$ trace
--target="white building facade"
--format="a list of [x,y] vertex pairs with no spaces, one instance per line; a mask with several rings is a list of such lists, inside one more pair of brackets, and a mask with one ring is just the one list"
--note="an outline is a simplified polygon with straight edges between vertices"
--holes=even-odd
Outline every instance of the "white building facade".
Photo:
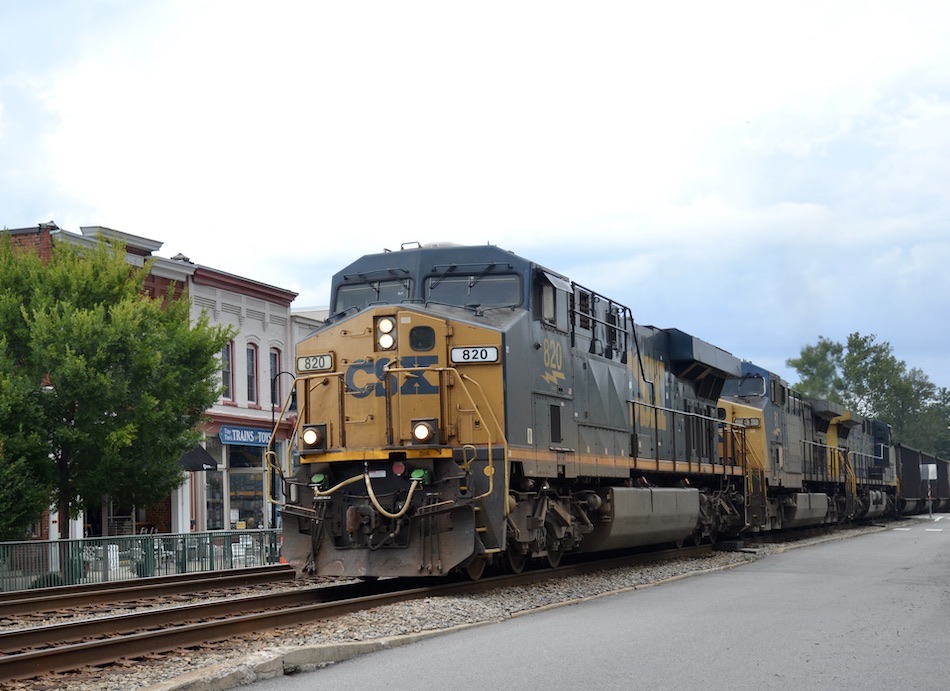
[[[188,481],[173,498],[173,532],[277,527],[278,514],[268,495],[275,479],[265,464],[264,453],[281,410],[294,382],[294,339],[290,307],[296,293],[201,266],[196,266],[189,287],[193,320],[205,314],[211,323],[232,326],[236,334],[222,352],[222,395],[209,411],[203,446],[206,453],[200,470],[190,470]],[[276,450],[282,455],[293,430],[293,419],[285,419],[276,433]]]

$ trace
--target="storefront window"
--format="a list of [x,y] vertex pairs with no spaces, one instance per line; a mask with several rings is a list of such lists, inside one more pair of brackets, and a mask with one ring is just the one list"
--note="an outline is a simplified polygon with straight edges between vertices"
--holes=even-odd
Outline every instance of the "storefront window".
[[263,527],[263,509],[264,505],[263,486],[263,474],[259,472],[232,472],[230,476],[230,501],[231,529],[242,528],[252,529]]
[[228,466],[231,468],[252,468],[261,469],[263,466],[263,448],[252,446],[228,445],[229,457]]
[[264,527],[263,518],[264,503],[263,480],[263,448],[254,446],[228,445],[229,455],[229,516],[231,529],[253,528]]
[[224,513],[223,472],[219,471],[205,471],[206,493],[207,519],[207,530],[220,530],[225,528],[224,521]]
[[[197,493],[193,496],[199,503],[203,495],[205,506],[195,510],[195,525],[197,530],[221,530],[269,528],[276,524],[275,506],[266,500],[264,446],[257,445],[228,443],[217,435],[206,437],[206,450],[218,463],[219,469],[196,473]],[[259,431],[255,428],[236,428],[231,437],[247,434],[252,438]]]

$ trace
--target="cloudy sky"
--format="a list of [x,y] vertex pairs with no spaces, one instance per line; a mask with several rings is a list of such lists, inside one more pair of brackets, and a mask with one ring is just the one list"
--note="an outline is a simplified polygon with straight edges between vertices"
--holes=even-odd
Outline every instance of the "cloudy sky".
[[631,307],[638,322],[677,327],[795,379],[783,363],[821,335],[842,342],[855,330],[892,344],[896,356],[950,388],[950,4],[943,2],[490,2],[257,2],[194,0],[0,0],[0,225],[14,229],[52,220],[67,231],[97,224],[165,242],[162,257],[184,252],[192,261],[296,291],[300,307],[326,305],[330,273],[364,253],[416,242],[492,243],[531,258]]

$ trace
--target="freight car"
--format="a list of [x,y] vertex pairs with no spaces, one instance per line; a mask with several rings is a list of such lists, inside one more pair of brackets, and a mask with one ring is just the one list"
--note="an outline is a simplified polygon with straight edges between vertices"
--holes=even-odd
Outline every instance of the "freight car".
[[459,570],[476,579],[491,564],[517,573],[532,559],[556,566],[565,554],[627,548],[646,544],[697,542],[722,536],[849,520],[895,510],[897,484],[886,425],[857,418],[830,403],[802,400],[775,376],[685,332],[636,324],[629,308],[540,265],[493,246],[419,245],[360,258],[332,277],[330,319],[297,346],[296,444],[287,459],[266,453],[278,479],[271,493],[281,507],[284,557],[312,574],[365,577],[446,574]]
[[950,474],[948,474],[949,461],[904,445],[897,444],[893,449],[900,480],[900,497],[898,509],[903,514],[916,514],[932,512],[945,512],[950,510]]

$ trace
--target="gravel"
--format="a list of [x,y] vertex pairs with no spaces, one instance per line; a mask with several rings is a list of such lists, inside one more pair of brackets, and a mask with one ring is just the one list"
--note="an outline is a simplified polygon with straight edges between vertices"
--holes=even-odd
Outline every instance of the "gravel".
[[257,633],[228,641],[228,648],[209,646],[205,649],[185,652],[181,657],[125,662],[100,670],[90,670],[49,680],[5,684],[1,689],[68,689],[78,691],[129,691],[136,688],[154,691],[205,691],[232,688],[282,674],[285,669],[311,669],[379,647],[403,644],[421,635],[431,635],[460,627],[501,621],[528,612],[621,591],[658,584],[694,574],[738,566],[786,549],[837,539],[843,539],[883,529],[879,527],[855,527],[793,542],[757,543],[753,548],[734,552],[715,552],[706,557],[667,561],[645,566],[624,568],[473,595],[429,598],[375,608],[334,619]]

